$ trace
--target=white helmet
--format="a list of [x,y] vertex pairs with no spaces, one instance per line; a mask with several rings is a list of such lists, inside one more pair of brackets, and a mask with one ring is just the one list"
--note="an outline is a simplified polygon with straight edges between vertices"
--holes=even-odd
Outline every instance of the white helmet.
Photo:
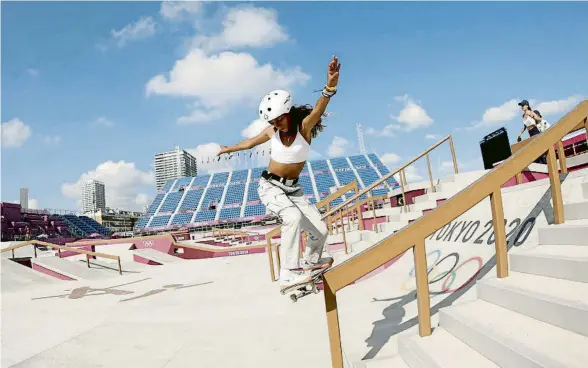
[[259,108],[259,114],[261,119],[269,122],[282,115],[289,112],[293,105],[292,97],[289,92],[282,90],[274,90],[263,97],[260,103]]

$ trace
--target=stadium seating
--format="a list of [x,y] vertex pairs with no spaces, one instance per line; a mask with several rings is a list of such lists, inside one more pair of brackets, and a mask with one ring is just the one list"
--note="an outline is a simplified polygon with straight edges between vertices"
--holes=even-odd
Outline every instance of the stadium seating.
[[[159,192],[147,211],[146,216],[139,219],[135,225],[136,230],[205,223],[215,221],[235,221],[266,216],[266,208],[260,201],[258,190],[259,179],[264,167],[229,172],[219,172],[196,177],[188,177],[169,180]],[[357,180],[360,187],[364,188],[390,172],[377,155],[373,154],[333,158],[326,160],[316,160],[307,162],[301,173],[299,182],[310,203],[314,203],[326,197],[338,187]],[[387,186],[376,187],[373,191],[375,196],[383,195],[391,189],[398,187],[398,183],[391,177]],[[340,204],[345,199],[337,198],[330,205]]]

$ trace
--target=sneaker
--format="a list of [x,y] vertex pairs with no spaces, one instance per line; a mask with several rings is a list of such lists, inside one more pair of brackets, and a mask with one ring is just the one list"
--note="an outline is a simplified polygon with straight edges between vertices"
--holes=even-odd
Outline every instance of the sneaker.
[[313,262],[308,260],[301,260],[300,265],[301,263],[301,268],[305,271],[312,271],[323,270],[327,268],[331,267],[334,261],[333,258],[329,257],[323,257],[325,258],[320,258],[317,262]]
[[284,289],[294,285],[309,282],[312,280],[310,272],[300,269],[296,269],[292,270],[288,269],[282,269],[280,272],[280,285],[281,289]]

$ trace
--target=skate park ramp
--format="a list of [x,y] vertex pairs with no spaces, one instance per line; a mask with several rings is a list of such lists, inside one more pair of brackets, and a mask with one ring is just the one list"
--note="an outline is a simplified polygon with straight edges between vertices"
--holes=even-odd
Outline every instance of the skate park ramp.
[[12,292],[29,288],[42,288],[49,284],[55,283],[59,281],[53,277],[35,271],[28,267],[23,266],[9,259],[1,259],[0,264],[2,292]]
[[[283,367],[325,367],[331,365],[323,295],[310,295],[295,303],[279,293],[279,285],[270,281],[267,254],[251,254],[246,256],[187,260],[144,268],[141,273],[130,273],[107,278],[66,281],[68,286],[48,284],[41,288],[2,292],[2,367],[83,367],[98,363],[105,367],[132,366],[151,367],[273,367],[279,361]],[[412,252],[407,252],[386,270],[340,291],[338,297],[343,349],[347,367],[368,359],[378,360],[397,356],[398,336],[417,333],[417,312]],[[436,311],[442,306],[475,300],[475,279],[495,277],[495,268],[492,232],[486,228],[491,216],[488,202],[481,202],[450,225],[433,234],[426,242],[430,271],[431,308]],[[537,247],[539,230],[553,221],[548,180],[503,189],[508,238],[514,245],[511,251],[516,252]],[[587,171],[569,174],[561,184],[569,203],[581,201]],[[433,313],[433,324],[437,323],[437,315]]]

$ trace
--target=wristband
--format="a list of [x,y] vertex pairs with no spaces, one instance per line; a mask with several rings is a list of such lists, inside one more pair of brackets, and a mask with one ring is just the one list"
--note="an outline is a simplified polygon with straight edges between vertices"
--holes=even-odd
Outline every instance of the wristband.
[[330,87],[326,85],[325,84],[324,89],[325,89],[329,92],[333,92],[337,90],[337,86],[333,87]]

